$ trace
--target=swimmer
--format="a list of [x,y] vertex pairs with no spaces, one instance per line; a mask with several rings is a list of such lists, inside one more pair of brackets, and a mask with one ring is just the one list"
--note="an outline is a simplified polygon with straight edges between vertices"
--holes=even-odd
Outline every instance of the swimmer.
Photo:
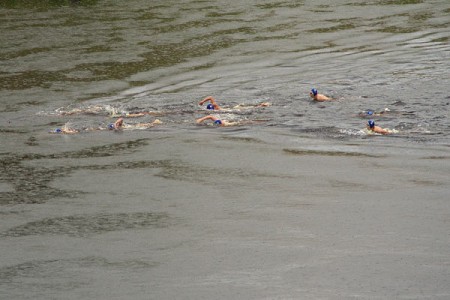
[[68,127],[68,125],[66,124],[60,128],[57,128],[51,131],[50,132],[50,133],[59,134],[75,134],[80,132],[79,130]]
[[67,116],[83,114],[92,115],[109,115],[107,114],[113,115],[117,114],[117,108],[109,106],[110,105],[89,105],[89,106],[82,108],[74,108],[70,110],[65,110],[61,108],[56,110],[56,112],[60,115]]
[[203,117],[196,120],[196,123],[199,124],[203,123],[205,121],[210,120],[214,123],[212,124],[223,127],[234,126],[236,126],[248,124],[252,124],[261,122],[265,122],[268,120],[248,120],[232,121],[228,121],[223,119],[219,119],[218,117],[212,115],[208,115],[208,116]]
[[[210,115],[203,117],[196,120],[196,124],[200,124],[205,121],[209,120],[213,121],[214,125],[217,125],[222,127],[235,126],[253,123],[258,122],[256,121],[252,121],[248,120],[244,121],[229,121],[222,119],[220,119],[214,116]],[[263,121],[265,120],[260,120]]]
[[213,121],[214,124],[220,126],[233,126],[238,124],[238,122],[231,122],[217,118],[217,117],[210,115],[203,117],[196,120],[196,123],[199,124],[207,120],[209,120]]
[[391,111],[387,108],[386,108],[382,111],[378,112],[371,110],[367,110],[362,112],[358,114],[358,116],[363,117],[381,116],[387,112]]
[[271,103],[269,102],[264,102],[254,105],[239,104],[233,107],[233,109],[254,108],[263,107],[267,107],[271,106]]
[[123,128],[123,121],[124,121],[123,117],[118,118],[114,123],[110,123],[108,126],[108,129],[113,130],[119,130]]
[[130,129],[144,129],[152,127],[155,125],[158,125],[163,123],[158,119],[157,119],[152,122],[142,123],[130,124],[125,127],[125,128]]
[[206,102],[210,102],[207,106],[206,108],[209,110],[221,110],[222,108],[217,104],[215,100],[212,96],[208,96],[199,102],[199,105],[203,105]]
[[[74,109],[67,111],[66,111],[62,109],[57,109],[56,112],[61,115],[74,115],[79,114],[86,113],[86,110],[79,108],[74,108]],[[97,111],[97,112],[101,110],[93,110],[93,112]]]
[[51,133],[58,134],[74,134],[82,132],[89,132],[107,130],[114,130],[116,131],[124,129],[126,130],[137,129],[146,129],[163,123],[158,119],[154,120],[153,122],[141,123],[130,124],[126,124],[123,117],[119,117],[114,123],[107,124],[106,128],[101,126],[99,127],[87,127],[80,129],[74,129],[70,127],[66,124],[60,128],[57,128],[49,132]]
[[137,112],[123,113],[122,116],[124,117],[131,118],[142,117],[147,115],[158,116],[164,115],[165,114],[161,112],[147,111],[143,111],[141,112]]
[[[222,110],[225,108],[220,107],[212,96],[208,96],[201,101],[200,100],[199,105],[203,105],[206,102],[211,102],[205,107],[209,110]],[[233,109],[238,109],[253,108],[264,107],[268,107],[272,104],[268,102],[264,102],[254,105],[252,105],[240,104],[233,107]]]
[[367,124],[367,129],[370,131],[381,134],[386,135],[391,133],[390,131],[382,128],[378,126],[375,126],[375,122],[373,120],[369,120]]
[[108,105],[91,105],[83,108],[76,108],[69,110],[57,109],[56,112],[60,115],[67,116],[84,114],[89,115],[107,115],[111,117],[121,117],[132,118],[141,117],[149,115],[154,116],[160,116],[166,114],[162,112],[152,111],[135,111],[131,112]]
[[74,134],[79,133],[79,130],[74,129],[70,128],[56,128],[56,129],[50,132],[50,133],[61,134]]
[[312,98],[316,101],[326,101],[333,100],[333,99],[326,96],[318,93],[317,89],[313,88],[310,92],[309,94],[311,98]]
[[142,117],[150,115],[151,116],[161,116],[167,114],[163,112],[151,111],[136,111],[130,112],[125,110],[119,111],[116,109],[114,109],[110,111],[109,116],[115,118],[115,117],[134,118]]
[[152,122],[143,123],[131,124],[125,124],[124,122],[124,118],[120,116],[114,123],[110,123],[107,128],[110,130],[132,129],[143,129],[152,127],[155,125],[163,124],[162,123],[159,119],[157,119]]

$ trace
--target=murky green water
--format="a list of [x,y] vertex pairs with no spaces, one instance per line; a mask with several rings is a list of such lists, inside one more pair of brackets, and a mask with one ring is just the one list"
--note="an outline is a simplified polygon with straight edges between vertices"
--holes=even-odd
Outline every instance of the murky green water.
[[[229,1],[92,1],[26,1],[0,0],[0,249],[0,296],[17,299],[172,299],[183,298],[246,299],[279,298],[284,299],[449,298],[448,240],[449,190],[450,4],[447,0]],[[228,110],[216,113],[223,119],[259,122],[230,128],[197,125],[194,120],[209,113],[196,103],[211,94]],[[132,124],[160,119],[162,124],[148,129],[115,131],[87,129],[104,128],[116,119],[112,115],[140,111],[153,111],[145,117],[125,120]],[[360,113],[369,109],[380,111],[389,108],[388,112],[374,118],[378,125],[399,131],[391,136],[372,136],[363,130],[369,117]],[[313,103],[307,94],[312,87],[338,100],[324,103]],[[238,110],[230,108],[240,103],[253,104],[268,101],[271,107]],[[48,133],[67,124],[81,133],[66,135]]]

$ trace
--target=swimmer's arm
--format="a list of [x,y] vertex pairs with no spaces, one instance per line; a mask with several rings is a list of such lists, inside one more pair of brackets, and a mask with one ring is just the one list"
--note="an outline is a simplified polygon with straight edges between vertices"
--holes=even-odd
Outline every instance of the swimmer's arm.
[[146,115],[150,113],[144,112],[140,112],[138,113],[129,113],[124,116],[132,118],[135,117],[141,117]]
[[207,120],[212,120],[213,122],[219,120],[217,117],[210,115],[203,117],[196,120],[196,123],[199,124]]
[[205,98],[199,102],[199,105],[203,105],[205,102],[210,101],[212,102],[210,103],[215,103],[215,99],[211,96],[209,96]]
[[122,127],[123,125],[123,118],[121,117],[115,121],[114,126],[117,130],[118,129]]
[[208,101],[213,105],[215,111],[216,110],[221,110],[221,107],[217,104],[215,100],[212,96],[209,96],[207,97],[201,101],[200,100],[199,105],[203,105],[204,103]]

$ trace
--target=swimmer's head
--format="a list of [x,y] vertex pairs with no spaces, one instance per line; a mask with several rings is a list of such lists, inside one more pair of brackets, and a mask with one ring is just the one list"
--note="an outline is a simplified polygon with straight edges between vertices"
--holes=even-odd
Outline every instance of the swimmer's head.
[[214,121],[214,124],[219,125],[223,124],[222,123],[222,121],[221,120],[218,120]]
[[313,88],[311,91],[311,93],[313,96],[317,96],[318,93],[317,89]]
[[372,115],[375,113],[371,110],[369,110],[365,113],[368,115]]
[[376,123],[372,120],[369,120],[368,123],[369,128],[374,128],[375,124]]
[[62,133],[62,129],[61,128],[57,128],[52,132],[57,133]]
[[211,104],[209,104],[205,107],[209,110],[214,110],[214,106]]
[[114,123],[110,123],[109,125],[108,123],[108,129],[113,130],[115,129],[115,124]]

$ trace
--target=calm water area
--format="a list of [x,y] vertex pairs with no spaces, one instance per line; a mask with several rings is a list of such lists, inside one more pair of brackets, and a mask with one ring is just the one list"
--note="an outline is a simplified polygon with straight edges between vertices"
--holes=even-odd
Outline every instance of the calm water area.
[[[0,299],[450,299],[450,0],[249,0],[122,1],[110,0],[0,0]],[[225,110],[213,113],[220,118],[237,122],[239,126],[219,127],[210,123],[196,124],[195,120],[211,113],[197,102],[211,94]],[[151,111],[140,118],[125,118],[125,130],[103,130],[121,114]],[[369,118],[395,133],[383,136],[369,133],[365,128]],[[336,100],[328,102],[313,102],[308,94],[313,87]],[[78,134],[56,134],[51,131],[68,127],[76,129]],[[157,120],[162,124],[139,130],[138,124]],[[240,104],[250,106],[269,101],[270,107],[233,108]]]

